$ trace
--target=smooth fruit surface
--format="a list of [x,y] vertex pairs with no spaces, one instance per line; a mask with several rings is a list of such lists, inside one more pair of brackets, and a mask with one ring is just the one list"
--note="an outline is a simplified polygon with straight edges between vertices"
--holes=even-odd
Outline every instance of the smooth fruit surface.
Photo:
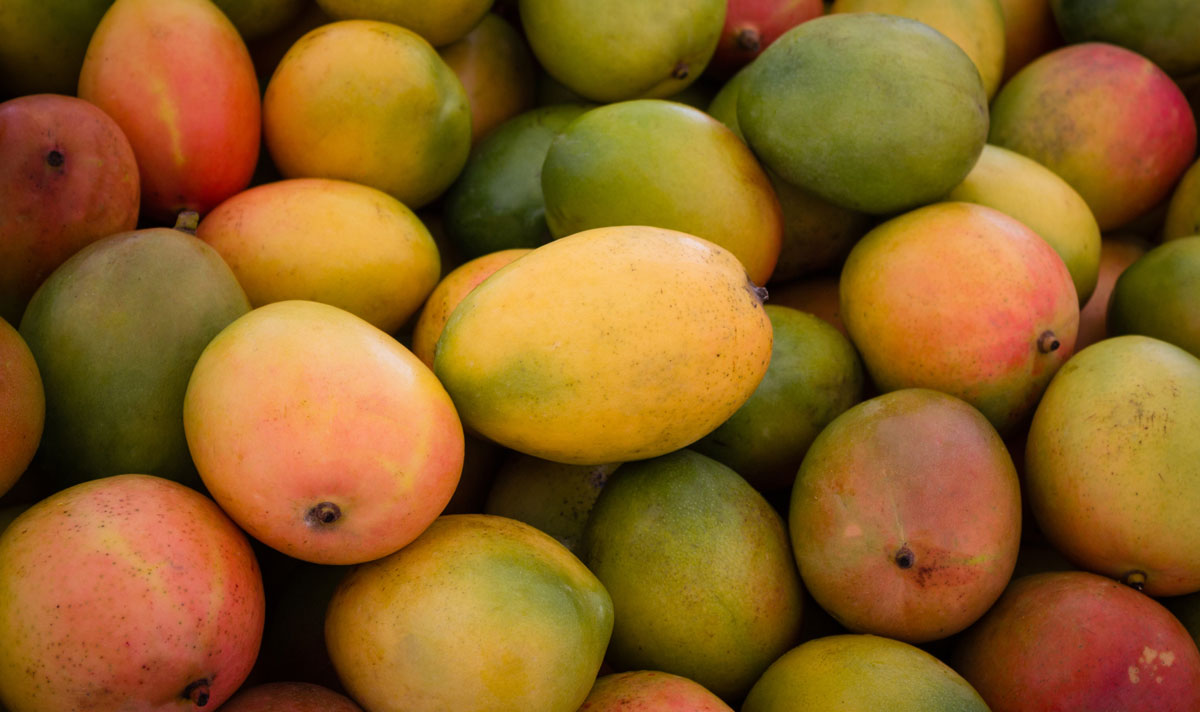
[[499,270],[468,294],[452,313],[435,348],[434,370],[453,398],[464,425],[502,445],[540,458],[575,464],[619,462],[665,454],[697,440],[729,417],[751,395],[768,368],[772,336],[758,287],[747,280],[743,266],[732,253],[708,241],[676,231],[636,226],[591,229],[546,244]]
[[1200,522],[1200,440],[1194,437],[1200,425],[1200,360],[1177,346],[1144,335],[1111,336],[1081,351],[1065,364],[1049,385],[1033,416],[1026,447],[1025,485],[1033,515],[1046,538],[1077,566],[1140,586],[1151,595],[1177,595],[1200,590],[1200,542],[1193,534]]
[[1084,572],[1052,572],[1017,578],[987,615],[957,642],[950,662],[978,690],[993,712],[1048,712],[1061,710],[1152,709],[1167,712],[1184,712],[1200,708],[1200,653],[1184,627],[1161,603],[1107,578]]
[[51,271],[81,248],[95,240],[135,228],[140,208],[140,184],[134,151],[119,126],[94,104],[71,96],[52,94],[22,96],[0,104],[0,155],[6,157],[0,165],[0,317],[14,324],[18,323],[31,295]]
[[908,387],[926,387],[956,395],[981,410],[1003,435],[1032,411],[1050,378],[1072,352],[1078,325],[1079,302],[1067,268],[1050,245],[1020,221],[984,205],[946,201],[912,211],[877,226],[855,245],[843,267],[839,285],[842,318],[874,384],[883,392]]
[[749,63],[786,31],[803,22],[819,17],[825,13],[825,5],[818,0],[731,0],[728,4],[720,39],[707,70],[709,74],[720,77],[727,77]]
[[602,584],[565,547],[533,527],[507,518],[482,514],[444,515],[413,543],[390,556],[359,566],[344,579],[329,604],[325,628],[330,655],[348,692],[372,712],[440,712],[446,710],[484,709],[508,712],[575,712],[587,695],[599,669],[613,626],[612,601]]
[[261,111],[259,87],[250,54],[236,28],[215,5],[207,0],[118,0],[112,4],[92,35],[79,77],[78,96],[97,105],[116,121],[130,141],[140,170],[142,212],[158,225],[171,225],[180,211],[191,210],[202,214],[249,184],[257,161],[260,141]]
[[685,232],[720,245],[740,258],[751,281],[762,286],[770,279],[779,255],[783,227],[781,210],[774,189],[753,153],[728,128],[700,110],[670,101],[644,98],[593,108],[569,124],[551,143],[543,164],[541,176],[547,223],[555,238],[605,226],[646,225]]
[[410,208],[383,191],[347,181],[311,178],[283,180],[250,188],[225,201],[201,220],[195,234],[222,255],[244,288],[253,306],[292,299],[322,302],[347,310],[386,332],[395,332],[415,314],[437,283],[442,266],[439,250],[427,228]]
[[1191,165],[1178,182],[1173,190],[1169,200],[1162,230],[1162,237],[1164,241],[1200,234],[1200,160]]
[[266,612],[263,585],[257,561],[244,535],[211,500],[182,485],[152,476],[128,474],[99,479],[60,491],[28,509],[0,535],[0,701],[14,712],[56,711],[84,707],[92,709],[192,710],[219,707],[242,684],[257,656]]
[[1125,269],[1148,251],[1151,247],[1144,239],[1130,234],[1114,234],[1102,238],[1097,282],[1096,287],[1087,303],[1081,307],[1079,328],[1076,345],[1077,352],[1110,335],[1107,328],[1107,310],[1112,291],[1118,277]]
[[220,332],[203,351],[188,383],[183,412],[187,441],[200,476],[216,501],[253,537],[290,556],[317,563],[340,564],[358,563],[390,554],[413,540],[441,513],[458,483],[464,456],[463,431],[449,396],[427,367],[391,336],[344,310],[315,302],[294,300],[269,304],[252,311]]
[[1115,281],[1106,316],[1106,325],[1110,335],[1139,334],[1158,338],[1178,346],[1200,358],[1200,285],[1200,234],[1170,241],[1155,247],[1128,266]]
[[534,107],[535,62],[521,34],[504,18],[494,13],[488,13],[466,35],[439,50],[439,54],[463,84],[469,100],[472,125],[472,143],[476,144],[499,124]]
[[651,670],[608,674],[598,678],[579,712],[733,712],[729,706],[698,683],[680,676]]
[[1134,51],[1146,57],[1173,77],[1185,77],[1200,70],[1200,6],[1189,0],[1048,0],[1056,22],[1066,42],[1073,43],[1095,41],[1111,43]]
[[261,684],[242,689],[220,708],[226,712],[362,712],[362,708],[349,698],[323,686],[305,682],[274,682]]
[[793,548],[805,586],[819,604],[851,631],[884,635],[914,643],[928,642],[960,631],[979,618],[1001,594],[1014,568],[1020,541],[1021,505],[1016,469],[997,432],[978,411],[957,398],[926,389],[902,389],[870,399],[846,411],[820,432],[801,465],[791,495],[788,523]]
[[767,666],[798,641],[802,611],[801,583],[789,550],[784,521],[765,499],[731,469],[703,455],[684,449],[658,458],[622,464],[602,488],[584,530],[581,558],[611,593],[614,610],[614,629],[606,660],[618,671],[657,669],[688,678],[735,705]]
[[460,80],[429,43],[414,32],[394,24],[373,20],[344,20],[319,26],[296,41],[277,65],[263,96],[263,127],[265,143],[275,164],[284,177],[326,177],[358,182],[388,192],[414,211],[435,199],[449,186],[465,163],[471,144],[471,118],[468,98]]
[[794,710],[827,709],[867,710],[884,709],[898,712],[988,712],[988,707],[973,688],[958,673],[930,654],[912,645],[889,638],[859,634],[825,636],[805,643],[789,651],[771,665],[751,691],[741,708],[742,712],[790,712]]
[[806,22],[785,33],[748,67],[737,98],[738,121],[748,143],[764,164],[790,183],[812,191],[843,207],[878,214],[894,213],[937,200],[965,177],[981,153],[988,131],[988,101],[980,76],[970,58],[948,38],[921,22],[892,15],[850,13],[827,16]]
[[92,34],[113,0],[8,0],[0,6],[0,97],[17,96],[41,93],[73,94],[77,88],[80,69]]
[[45,395],[39,370],[32,354],[18,331],[6,321],[0,318],[0,496],[7,492],[24,472],[32,460],[40,442],[45,420]]

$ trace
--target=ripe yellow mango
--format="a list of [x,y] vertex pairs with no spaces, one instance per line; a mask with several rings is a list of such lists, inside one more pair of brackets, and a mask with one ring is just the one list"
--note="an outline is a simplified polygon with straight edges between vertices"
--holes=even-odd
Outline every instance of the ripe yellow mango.
[[468,428],[502,445],[536,457],[571,464],[596,464],[654,457],[685,446],[716,428],[745,402],[765,374],[772,347],[772,329],[762,304],[762,290],[750,281],[736,256],[715,244],[682,232],[643,226],[618,226],[581,231],[544,245],[495,272],[465,297],[450,317],[435,348],[434,367]]

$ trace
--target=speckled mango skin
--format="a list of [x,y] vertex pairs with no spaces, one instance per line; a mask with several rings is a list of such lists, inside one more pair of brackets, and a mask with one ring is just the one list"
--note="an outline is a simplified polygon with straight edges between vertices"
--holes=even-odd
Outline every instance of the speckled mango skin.
[[947,661],[975,687],[994,712],[1052,712],[1060,710],[1154,710],[1158,712],[1190,712],[1200,708],[1200,654],[1185,628],[1162,604],[1107,577],[1078,571],[1041,573],[1015,579],[993,608],[955,644]]
[[434,369],[453,399],[465,426],[504,446],[539,458],[572,464],[620,462],[662,455],[694,442],[728,418],[749,397],[767,371],[773,335],[759,292],[734,254],[710,242],[681,232],[648,227],[625,226],[587,230],[546,244],[496,272],[467,295],[451,315],[435,348]]
[[[946,201],[910,211],[875,228],[856,243],[843,267],[839,285],[840,314],[872,380],[881,392],[916,386],[947,392],[977,407],[1004,436],[1029,414],[1055,371],[1072,353],[1078,327],[1079,301],[1068,269],[1050,245],[1022,223],[994,209],[969,203]],[[1058,347],[1043,353],[1037,344],[1045,332],[1051,332]]]
[[140,170],[142,212],[161,225],[171,225],[179,211],[192,210],[202,214],[249,184],[259,155],[261,106],[259,87],[251,57],[235,27],[214,4],[205,0],[116,0],[94,32],[80,74],[78,96],[99,106],[114,119],[129,139]]
[[329,604],[324,630],[331,660],[350,695],[372,712],[442,712],[446,710],[488,710],[492,712],[575,712],[586,697],[599,669],[613,628],[613,607],[607,591],[590,571],[562,545],[530,525],[504,517],[482,514],[459,514],[440,517],[415,542],[388,557],[356,567],[341,584]]
[[0,537],[0,702],[12,712],[79,710],[199,710],[183,693],[196,680],[207,680],[208,698],[204,709],[215,709],[243,683],[257,656],[263,629],[265,605],[261,574],[247,538],[211,500],[182,485],[154,476],[128,474],[90,481],[58,492],[24,512]]

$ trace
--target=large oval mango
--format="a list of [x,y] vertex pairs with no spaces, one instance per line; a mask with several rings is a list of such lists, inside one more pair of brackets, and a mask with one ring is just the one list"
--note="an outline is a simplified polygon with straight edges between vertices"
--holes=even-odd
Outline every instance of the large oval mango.
[[464,299],[450,317],[435,350],[434,369],[452,397],[466,426],[506,447],[541,458],[571,464],[591,464],[642,459],[670,452],[697,440],[728,418],[752,393],[766,371],[772,347],[772,330],[762,305],[762,291],[749,280],[736,256],[715,244],[679,231],[639,226],[622,226],[585,230],[544,245],[493,274]]

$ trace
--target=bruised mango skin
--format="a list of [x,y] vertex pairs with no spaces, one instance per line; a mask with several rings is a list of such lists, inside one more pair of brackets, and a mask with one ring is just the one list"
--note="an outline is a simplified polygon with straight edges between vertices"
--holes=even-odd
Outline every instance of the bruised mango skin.
[[465,426],[500,444],[536,457],[572,464],[594,464],[639,459],[664,454],[694,442],[728,418],[749,397],[765,373],[772,345],[772,330],[758,291],[733,253],[705,240],[677,231],[640,226],[589,229],[546,244],[496,272],[463,299],[449,319],[435,349],[434,370],[454,400]]

